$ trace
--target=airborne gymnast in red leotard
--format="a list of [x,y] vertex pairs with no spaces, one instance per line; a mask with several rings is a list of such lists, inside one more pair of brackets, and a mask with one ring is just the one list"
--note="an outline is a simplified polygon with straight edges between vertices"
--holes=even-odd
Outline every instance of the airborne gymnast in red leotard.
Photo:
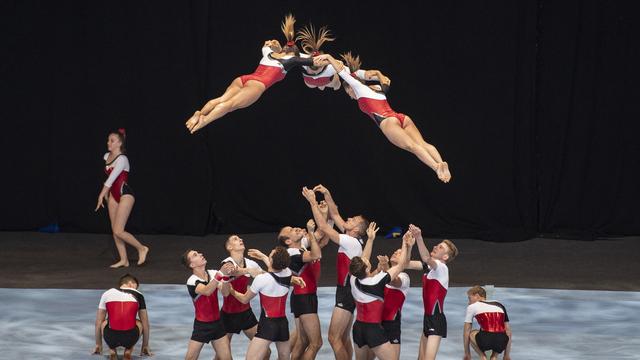
[[[443,161],[436,148],[432,145],[426,142],[410,117],[404,114],[395,112],[388,104],[385,94],[389,84],[388,79],[381,74],[377,75],[381,85],[368,86],[355,77],[362,77],[362,71],[358,72],[361,63],[359,57],[353,57],[350,52],[342,56],[349,67],[349,69],[330,55],[320,55],[314,58],[317,63],[327,62],[333,66],[340,77],[344,80],[343,87],[350,97],[357,100],[360,109],[374,120],[391,143],[414,154],[424,163],[434,170],[440,180],[446,183],[450,181],[451,175],[447,163]],[[366,80],[374,80],[370,78]]]
[[232,111],[250,106],[271,86],[285,78],[287,72],[296,66],[302,65],[313,66],[314,59],[300,57],[299,49],[295,44],[294,38],[295,34],[294,29],[295,18],[291,15],[287,15],[282,25],[282,29],[288,41],[283,49],[277,40],[270,40],[265,42],[261,52],[263,56],[257,69],[251,74],[240,76],[234,79],[223,95],[207,102],[201,110],[197,111],[187,120],[186,125],[190,132],[194,133],[208,124]]

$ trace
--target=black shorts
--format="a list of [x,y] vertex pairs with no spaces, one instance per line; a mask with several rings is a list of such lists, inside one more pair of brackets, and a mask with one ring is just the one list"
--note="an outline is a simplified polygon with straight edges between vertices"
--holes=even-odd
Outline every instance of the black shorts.
[[140,336],[139,330],[137,326],[129,330],[114,330],[109,328],[109,326],[105,326],[103,333],[103,337],[109,348],[114,349],[118,347],[123,347],[127,349],[132,348],[137,342]]
[[509,337],[503,332],[496,333],[494,332],[488,332],[480,330],[476,335],[475,339],[478,346],[483,352],[490,350],[497,353],[501,353],[505,350],[509,340]]
[[447,322],[444,313],[441,313],[433,315],[424,315],[423,322],[423,333],[426,338],[431,335],[440,336],[443,338],[447,338]]
[[217,320],[212,322],[204,322],[196,320],[194,320],[193,330],[192,335],[190,339],[202,343],[208,343],[215,340],[219,339],[226,335],[225,329],[221,320]]
[[121,196],[124,195],[130,195],[135,197],[135,194],[133,190],[129,185],[129,184],[125,182],[122,186]]
[[352,334],[354,343],[360,348],[367,346],[370,348],[374,348],[387,342],[388,342],[388,339],[383,328],[381,324],[377,323],[367,323],[356,320],[353,326]]
[[256,337],[271,341],[278,342],[289,341],[289,335],[288,320],[286,317],[276,318],[268,318],[262,314],[259,321],[257,331],[255,335]]
[[241,331],[250,329],[251,328],[258,324],[258,322],[252,310],[248,308],[247,310],[239,313],[227,313],[221,310],[221,319],[223,323],[226,333],[232,333],[239,334]]
[[317,314],[318,310],[318,299],[316,293],[310,294],[296,294],[292,293],[290,301],[291,311],[296,319],[301,315],[308,314]]
[[335,302],[335,306],[353,313],[355,309],[355,304],[351,290],[351,286],[340,286],[339,284],[336,288]]
[[385,332],[387,338],[391,344],[401,344],[401,320],[399,316],[395,320],[389,321],[382,321],[381,324]]

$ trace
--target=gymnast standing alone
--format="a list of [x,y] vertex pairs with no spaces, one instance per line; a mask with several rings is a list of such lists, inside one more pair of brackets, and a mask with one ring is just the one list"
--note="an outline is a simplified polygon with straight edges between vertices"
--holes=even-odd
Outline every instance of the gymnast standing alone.
[[98,197],[97,204],[95,211],[104,206],[105,198],[108,206],[108,210],[113,236],[120,260],[109,267],[113,268],[128,267],[129,265],[126,248],[126,244],[133,246],[138,252],[138,260],[137,265],[140,266],[145,263],[149,248],[140,243],[133,235],[125,230],[125,227],[135,201],[133,190],[127,183],[130,166],[126,153],[125,144],[126,135],[124,129],[118,129],[117,131],[113,131],[109,134],[107,143],[108,151],[104,156],[105,166],[105,171],[108,177]]

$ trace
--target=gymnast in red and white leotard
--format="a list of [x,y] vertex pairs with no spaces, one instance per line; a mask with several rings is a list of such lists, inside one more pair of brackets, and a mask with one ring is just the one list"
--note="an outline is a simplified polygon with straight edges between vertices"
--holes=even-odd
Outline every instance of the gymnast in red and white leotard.
[[[327,87],[337,90],[341,88],[341,81],[334,68],[328,64],[321,66],[302,66],[302,72],[303,80],[308,88],[316,88],[323,90]],[[303,56],[314,57],[323,53],[319,49],[325,42],[329,42],[335,40],[331,35],[330,31],[325,27],[321,27],[317,32],[313,25],[309,25],[298,31],[296,39],[300,41],[304,52]]]
[[265,42],[262,49],[262,58],[257,69],[251,74],[240,76],[233,80],[223,95],[207,102],[202,109],[195,112],[186,122],[186,126],[192,134],[208,124],[232,111],[250,106],[271,86],[284,78],[289,70],[297,66],[303,65],[312,66],[314,59],[300,57],[299,50],[294,41],[294,28],[295,18],[291,15],[287,15],[281,27],[288,41],[283,49],[277,40],[270,40]]
[[120,259],[110,266],[113,268],[126,267],[129,266],[125,243],[135,247],[138,252],[138,265],[143,265],[150,248],[140,243],[134,236],[125,230],[125,227],[135,201],[135,197],[131,188],[127,182],[130,167],[128,159],[125,153],[125,139],[126,137],[124,129],[119,129],[109,134],[107,143],[108,151],[104,156],[105,164],[105,171],[108,176],[98,197],[97,205],[95,211],[104,206],[104,201],[106,198],[108,205],[108,210],[113,236]]
[[[357,100],[360,109],[375,121],[389,141],[398,147],[414,154],[424,163],[436,172],[439,179],[446,183],[450,181],[451,175],[447,163],[443,161],[437,149],[432,145],[426,142],[410,117],[404,114],[395,112],[388,103],[385,93],[391,83],[385,76],[378,72],[374,75],[379,79],[380,85],[368,86],[353,75],[366,78],[367,72],[358,72],[361,63],[359,57],[353,57],[350,52],[342,56],[349,67],[348,69],[342,62],[338,61],[328,54],[320,55],[314,58],[318,62],[326,61],[333,66],[343,80],[343,87],[350,97]],[[364,80],[374,80],[372,75]]]

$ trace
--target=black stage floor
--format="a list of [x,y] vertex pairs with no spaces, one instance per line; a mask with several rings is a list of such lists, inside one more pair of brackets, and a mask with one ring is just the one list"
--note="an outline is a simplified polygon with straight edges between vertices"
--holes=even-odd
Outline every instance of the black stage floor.
[[[134,274],[144,283],[169,284],[183,284],[189,274],[180,264],[180,256],[189,247],[203,252],[214,269],[227,254],[223,247],[225,235],[210,235],[203,237],[167,235],[136,235],[143,243],[151,248],[146,266],[141,267],[131,266],[125,269],[111,269],[107,266],[113,262],[115,250],[111,236],[104,234],[13,232],[0,232],[0,288],[49,288],[102,289],[112,287],[119,276],[127,272]],[[534,239],[521,242],[495,243],[469,239],[454,239],[461,255],[449,266],[451,286],[468,286],[476,284],[491,284],[501,287],[640,291],[640,237],[621,238],[591,241],[552,239]],[[337,247],[331,243],[323,250],[321,286],[333,286],[335,282],[335,262]],[[248,248],[257,248],[266,252],[274,246],[276,235],[271,233],[241,235]],[[377,238],[374,254],[389,254],[399,246],[401,240]],[[131,264],[135,264],[137,255],[132,248],[128,248]],[[417,285],[421,274],[411,271],[412,284]],[[426,240],[429,248],[441,239]],[[417,258],[417,249],[414,249],[413,258]]]

